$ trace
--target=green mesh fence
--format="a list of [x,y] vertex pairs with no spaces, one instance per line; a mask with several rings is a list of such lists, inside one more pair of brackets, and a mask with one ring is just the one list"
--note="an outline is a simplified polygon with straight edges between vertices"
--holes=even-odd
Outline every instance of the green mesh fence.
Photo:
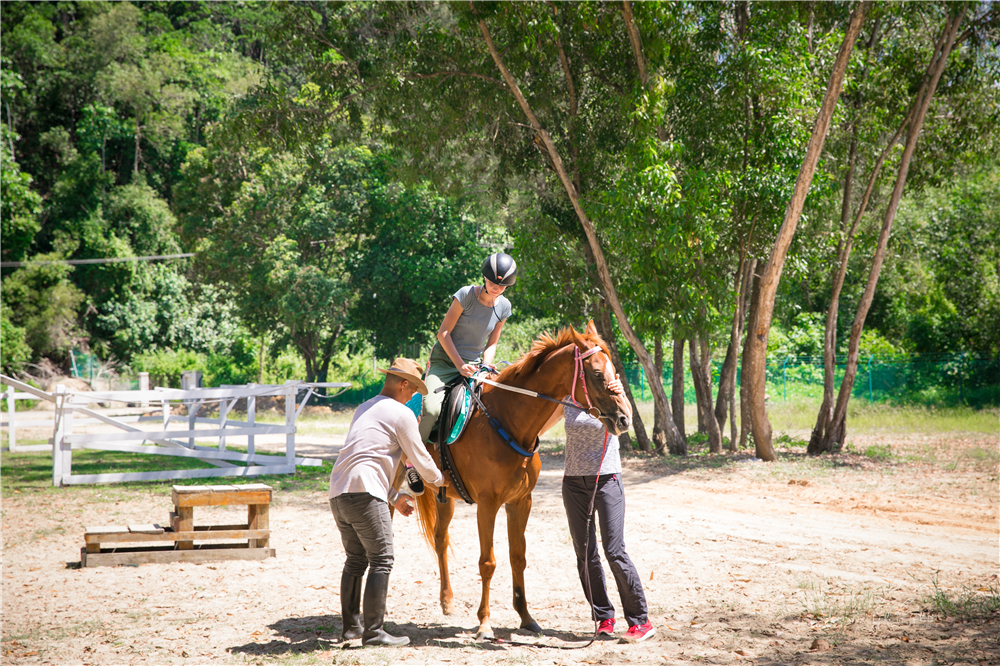
[[[852,392],[853,397],[871,402],[887,402],[983,406],[1000,404],[1000,359],[978,354],[961,353],[957,354],[932,354],[897,356],[867,356],[859,359]],[[769,360],[766,377],[768,398],[774,402],[802,398],[822,400],[824,374],[823,357],[794,356]],[[626,368],[626,375],[635,396],[641,400],[651,400],[651,393],[642,367]],[[846,367],[846,357],[838,357],[835,372],[835,391],[839,391]],[[685,402],[695,402],[695,394],[687,368],[685,374]],[[672,369],[666,369],[663,375],[664,389],[670,394],[672,383]],[[717,390],[721,362],[712,361],[712,380]],[[737,370],[737,383],[741,379]]]

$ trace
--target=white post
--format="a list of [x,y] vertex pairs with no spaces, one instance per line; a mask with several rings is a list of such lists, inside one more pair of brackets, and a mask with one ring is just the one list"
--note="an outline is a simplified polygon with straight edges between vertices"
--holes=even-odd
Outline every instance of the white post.
[[[248,426],[252,429],[255,425],[255,417],[256,395],[251,395],[247,397],[247,418]],[[255,453],[255,436],[252,434],[248,436],[248,454],[251,458]],[[257,385],[252,383],[247,385],[254,389]]]
[[[72,448],[70,443],[61,440],[60,444],[61,454],[63,458],[61,466],[61,471],[62,475],[59,481],[59,486],[66,485],[63,480],[72,475]],[[63,438],[67,435],[72,435],[73,431],[74,409],[73,411],[71,403],[73,396],[69,394],[63,399],[63,407],[64,413],[62,418],[63,428]]]
[[53,482],[53,486],[60,487],[62,479],[62,462],[61,447],[64,434],[64,418],[65,386],[61,384],[56,386],[55,397],[55,410],[54,415],[55,419],[54,432],[52,442]]
[[[139,390],[144,392],[149,390],[149,372],[138,372],[138,386]],[[139,405],[144,408],[149,406],[149,402],[144,401]]]
[[[219,402],[219,429],[224,432],[227,423],[228,409],[229,402],[227,398],[221,398]],[[220,434],[218,447],[219,451],[226,451],[226,437],[224,434]]]
[[170,418],[170,405],[168,399],[164,398],[161,402],[162,402],[163,430],[166,431],[168,427]]
[[9,443],[8,447],[10,452],[16,452],[15,402],[14,395],[15,391],[13,386],[8,386],[6,399],[7,403],[8,421],[8,439]]
[[295,385],[297,380],[286,380],[285,397],[285,406],[286,426],[292,429],[286,436],[286,465],[295,466],[295,425],[296,407],[295,403],[297,392]]

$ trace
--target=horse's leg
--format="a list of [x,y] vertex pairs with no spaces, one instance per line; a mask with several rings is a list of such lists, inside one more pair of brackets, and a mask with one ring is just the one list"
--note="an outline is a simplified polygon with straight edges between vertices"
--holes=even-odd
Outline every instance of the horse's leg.
[[531,496],[529,494],[513,502],[506,505],[509,552],[509,557],[512,571],[513,591],[513,604],[521,619],[521,627],[533,632],[541,632],[541,628],[534,620],[529,613],[525,596],[524,573],[526,566],[526,549],[525,530],[531,507]]
[[451,586],[448,565],[448,558],[447,551],[450,541],[448,529],[454,514],[455,506],[455,499],[448,498],[447,502],[436,504],[438,514],[435,529],[435,548],[438,558],[440,577],[440,600],[443,613],[447,615],[452,613],[454,609],[453,598],[453,590]]
[[492,640],[494,636],[489,620],[490,616],[489,603],[491,581],[496,569],[496,561],[493,547],[493,543],[496,515],[499,509],[499,501],[494,497],[486,498],[480,497],[477,506],[477,518],[481,552],[479,564],[482,583],[482,591],[481,604],[477,614],[480,624],[476,638],[478,640]]

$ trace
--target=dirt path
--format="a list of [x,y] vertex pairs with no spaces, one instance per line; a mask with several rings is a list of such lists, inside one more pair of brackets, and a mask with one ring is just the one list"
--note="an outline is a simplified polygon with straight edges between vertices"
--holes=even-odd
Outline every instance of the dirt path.
[[[925,610],[935,587],[954,595],[998,588],[998,501],[996,460],[984,466],[933,467],[872,464],[861,456],[844,456],[829,468],[792,461],[769,466],[751,459],[728,459],[726,464],[679,467],[643,459],[626,460],[627,547],[644,580],[656,637],[638,646],[605,640],[575,651],[541,647],[583,645],[593,630],[576,575],[559,492],[562,456],[546,454],[528,529],[527,597],[532,613],[545,630],[541,637],[511,631],[519,622],[512,608],[504,513],[499,516],[496,535],[498,567],[493,586],[493,625],[499,639],[538,643],[537,647],[473,643],[479,594],[474,508],[460,505],[453,523],[452,573],[457,612],[449,617],[440,613],[435,557],[419,537],[416,519],[395,518],[397,556],[389,602],[389,630],[409,635],[414,645],[399,649],[345,649],[337,642],[340,626],[338,588],[344,552],[323,495],[278,493],[271,511],[272,543],[278,557],[265,561],[77,569],[84,525],[163,521],[170,508],[168,495],[109,487],[4,496],[2,511],[2,663],[184,664],[258,662],[279,659],[296,663],[423,664],[427,663],[652,664],[699,662],[776,664],[935,663],[1000,664],[1000,616],[978,621],[939,620]],[[938,437],[937,446],[996,447],[995,439]],[[243,511],[220,507],[196,517],[207,522],[239,522]]]

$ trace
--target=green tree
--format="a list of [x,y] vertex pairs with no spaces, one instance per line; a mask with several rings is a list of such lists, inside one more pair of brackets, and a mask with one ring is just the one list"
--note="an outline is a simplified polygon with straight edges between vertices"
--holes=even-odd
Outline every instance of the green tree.
[[[68,279],[73,267],[60,264],[35,264],[20,269],[4,279],[2,295],[3,303],[12,324],[25,330],[25,340],[33,351],[33,357],[48,356],[65,363],[69,351],[84,337],[78,322],[78,312],[85,295]],[[62,259],[59,254],[35,256],[38,261],[49,261]]]

